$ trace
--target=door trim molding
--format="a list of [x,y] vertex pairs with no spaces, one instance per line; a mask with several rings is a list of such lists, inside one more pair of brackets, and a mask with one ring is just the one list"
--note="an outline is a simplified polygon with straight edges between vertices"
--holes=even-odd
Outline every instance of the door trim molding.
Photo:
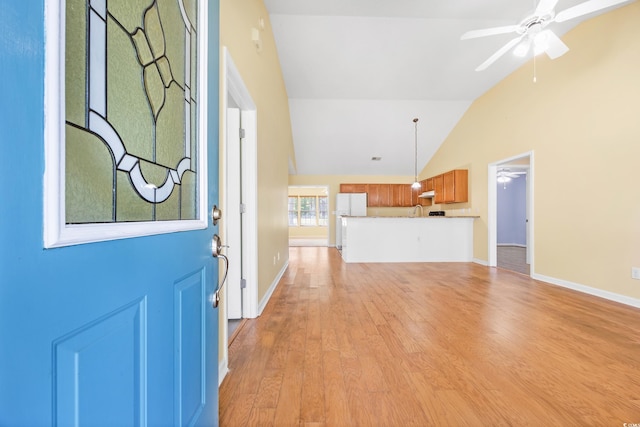
[[[228,106],[228,99],[232,98],[241,113],[241,121],[245,134],[242,144],[241,166],[242,170],[242,202],[245,206],[245,211],[242,217],[243,234],[242,239],[242,254],[243,274],[247,284],[242,294],[243,301],[242,318],[258,318],[258,243],[257,218],[257,108],[226,46],[222,46],[221,58],[221,108],[220,112],[221,142],[226,150],[227,131],[226,126],[226,113]],[[228,329],[226,301],[223,299],[220,321],[220,327],[222,358],[219,370],[219,381],[222,381],[228,370],[227,364],[228,358]],[[223,170],[227,173],[227,167],[225,163]],[[227,189],[225,184],[225,199]]]
[[530,238],[527,244],[529,248],[530,258],[530,276],[533,277],[535,273],[534,262],[534,246],[535,242],[534,225],[534,152],[530,151],[494,162],[488,164],[488,219],[487,223],[488,229],[488,266],[493,267],[497,267],[497,170],[499,165],[520,159],[529,158],[529,167],[527,179],[528,190],[527,192],[529,236]]

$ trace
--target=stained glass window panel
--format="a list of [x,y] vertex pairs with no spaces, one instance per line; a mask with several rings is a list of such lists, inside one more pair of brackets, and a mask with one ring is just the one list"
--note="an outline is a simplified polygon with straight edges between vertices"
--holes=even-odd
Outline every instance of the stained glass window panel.
[[65,115],[66,128],[65,145],[65,224],[83,224],[101,222],[144,222],[198,219],[198,171],[196,167],[198,132],[196,82],[198,78],[198,0],[106,0],[102,1],[66,0]]

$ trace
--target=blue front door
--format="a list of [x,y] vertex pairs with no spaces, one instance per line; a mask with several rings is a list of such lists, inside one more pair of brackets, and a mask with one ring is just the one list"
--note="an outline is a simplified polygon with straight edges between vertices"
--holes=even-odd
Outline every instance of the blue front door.
[[[209,303],[218,277],[218,264],[211,256],[211,238],[217,230],[208,219],[207,228],[48,249],[43,249],[44,149],[45,50],[44,0],[2,1],[0,15],[0,169],[3,178],[0,187],[0,426],[114,426],[217,425],[217,402],[218,311]],[[208,119],[207,202],[209,208],[218,202],[218,1],[209,1]]]

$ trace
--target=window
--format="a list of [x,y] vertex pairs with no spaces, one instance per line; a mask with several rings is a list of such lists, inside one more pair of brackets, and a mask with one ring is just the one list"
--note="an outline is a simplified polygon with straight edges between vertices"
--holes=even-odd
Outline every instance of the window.
[[328,212],[328,197],[324,196],[318,198],[318,226],[328,226],[328,219],[329,221]]
[[47,114],[45,126],[45,193],[44,244],[47,248],[146,235],[207,228],[206,172],[206,109],[202,100],[206,98],[207,65],[205,28],[208,2],[201,0],[177,0],[134,2],[118,1],[52,0],[46,2],[51,18],[47,20],[46,67],[46,110],[56,113]]
[[288,199],[288,208],[289,222],[289,226],[298,226],[298,197],[296,196],[290,196]]
[[288,203],[289,227],[295,227],[299,226],[306,227],[312,227],[319,226],[324,227],[328,226],[328,196],[289,196]]

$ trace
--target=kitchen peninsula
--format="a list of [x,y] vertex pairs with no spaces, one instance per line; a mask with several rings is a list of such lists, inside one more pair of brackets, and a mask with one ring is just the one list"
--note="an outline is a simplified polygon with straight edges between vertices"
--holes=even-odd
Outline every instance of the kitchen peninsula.
[[342,216],[342,257],[346,263],[387,262],[471,262],[473,257],[473,222],[476,217],[471,216],[407,217],[358,217]]

